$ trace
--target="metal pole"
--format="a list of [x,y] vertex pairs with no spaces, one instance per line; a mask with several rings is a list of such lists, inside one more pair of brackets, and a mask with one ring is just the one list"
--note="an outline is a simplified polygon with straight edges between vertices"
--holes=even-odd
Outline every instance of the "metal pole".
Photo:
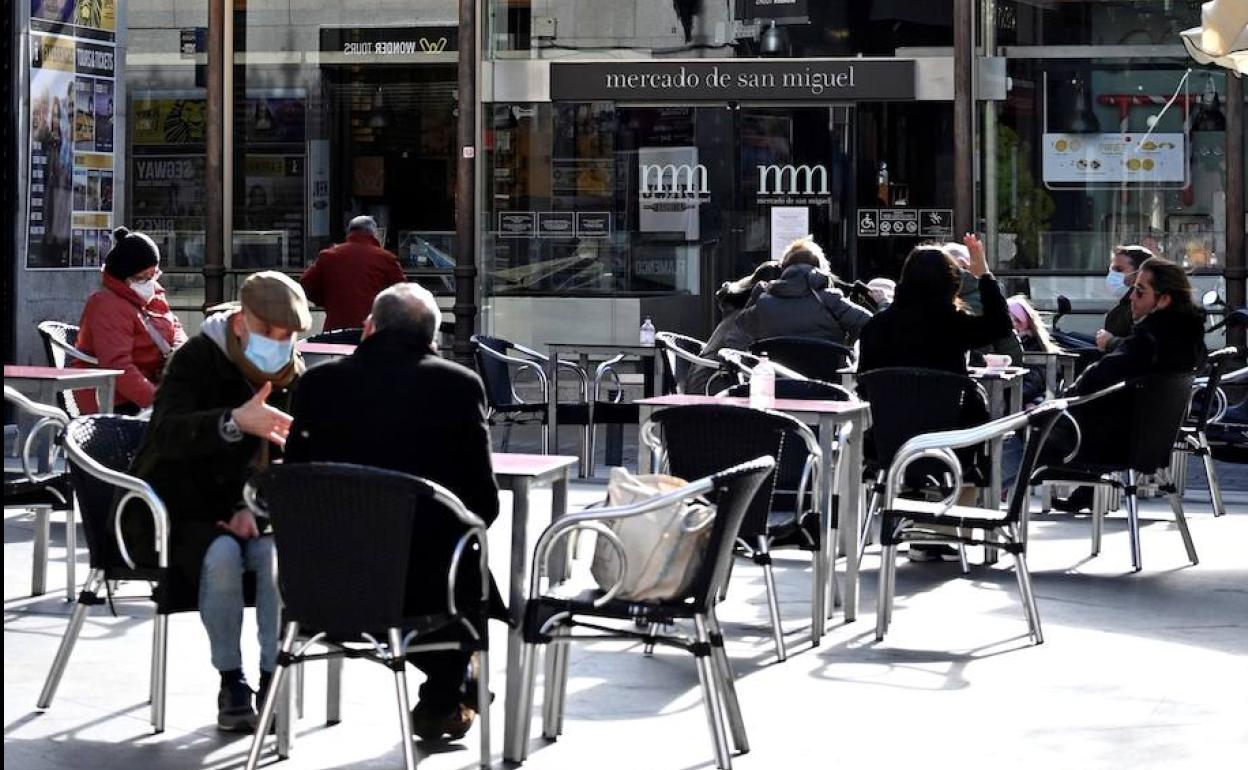
[[[998,175],[997,158],[997,104],[991,98],[983,101],[983,181],[985,216],[985,243],[991,267],[998,267],[1000,258],[997,190]],[[985,58],[996,56],[995,26],[996,14],[996,0],[983,0],[981,11],[983,50],[982,54]]]
[[232,116],[232,35],[232,7],[227,13],[227,0],[208,0],[207,50],[205,179],[206,187],[204,278],[204,308],[224,302],[224,257],[230,224],[228,203],[232,172],[232,164],[228,138],[229,128],[226,123]]
[[973,231],[975,223],[975,200],[974,101],[973,82],[975,53],[974,48],[974,0],[954,0],[953,26],[954,32],[954,181],[955,188],[954,235],[956,240],[964,233]]
[[[1248,222],[1245,218],[1244,98],[1244,79],[1228,71],[1226,94],[1226,126],[1224,155],[1226,162],[1226,262],[1225,277],[1228,309],[1244,307],[1246,303],[1245,288],[1246,271],[1245,232]],[[1245,347],[1245,328],[1228,329],[1227,343],[1240,348],[1241,353],[1248,353]]]
[[468,365],[472,358],[471,336],[474,332],[477,311],[476,296],[476,279],[477,275],[475,237],[477,217],[476,204],[476,142],[478,41],[477,34],[477,0],[459,0],[459,22],[458,81],[458,145],[460,150],[457,165],[455,204],[456,228],[455,302],[453,308],[455,323],[453,350],[455,358]]

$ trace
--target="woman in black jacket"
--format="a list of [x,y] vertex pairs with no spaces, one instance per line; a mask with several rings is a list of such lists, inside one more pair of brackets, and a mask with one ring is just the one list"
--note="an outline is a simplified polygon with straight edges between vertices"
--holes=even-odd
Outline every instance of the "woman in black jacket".
[[858,371],[863,372],[886,367],[920,367],[967,375],[966,355],[970,350],[988,345],[1012,332],[1012,324],[1004,297],[994,277],[989,273],[982,244],[974,235],[967,235],[965,242],[972,256],[968,271],[977,279],[983,308],[983,315],[972,315],[959,304],[957,297],[961,281],[959,267],[952,257],[936,245],[921,245],[912,250],[904,265],[893,303],[868,321],[861,334]]

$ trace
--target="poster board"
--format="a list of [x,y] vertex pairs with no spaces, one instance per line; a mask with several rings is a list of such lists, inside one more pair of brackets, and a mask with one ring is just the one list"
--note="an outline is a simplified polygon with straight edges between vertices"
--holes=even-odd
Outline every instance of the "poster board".
[[97,269],[111,245],[118,187],[118,169],[115,110],[118,95],[116,43],[117,0],[30,0],[29,184],[27,192],[26,269]]

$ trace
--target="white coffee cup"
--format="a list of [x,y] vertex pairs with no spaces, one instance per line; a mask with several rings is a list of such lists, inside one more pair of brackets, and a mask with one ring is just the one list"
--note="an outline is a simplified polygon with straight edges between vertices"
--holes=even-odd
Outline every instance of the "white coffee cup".
[[1010,355],[998,354],[985,354],[984,359],[987,367],[991,369],[1002,369],[1010,366],[1012,361]]

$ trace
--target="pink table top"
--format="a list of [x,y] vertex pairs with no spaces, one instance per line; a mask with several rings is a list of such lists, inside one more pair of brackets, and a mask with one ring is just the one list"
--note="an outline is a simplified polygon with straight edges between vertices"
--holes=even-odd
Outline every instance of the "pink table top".
[[578,458],[570,456],[493,452],[491,456],[493,470],[496,476],[506,476],[510,477],[521,476],[539,477],[573,466],[578,462]]
[[356,349],[357,345],[338,343],[314,343],[305,341],[298,344],[298,349],[301,354],[336,356],[348,356],[354,353]]
[[79,379],[89,379],[101,377],[116,377],[124,373],[120,370],[88,368],[61,368],[41,366],[6,365],[4,367],[4,377],[16,379],[61,381]]
[[[840,414],[865,410],[868,406],[862,402],[792,399],[775,399],[771,408],[779,411],[834,414]],[[749,397],[723,397],[688,394],[674,394],[644,399],[635,402],[640,405],[653,406],[728,405],[749,407]]]

